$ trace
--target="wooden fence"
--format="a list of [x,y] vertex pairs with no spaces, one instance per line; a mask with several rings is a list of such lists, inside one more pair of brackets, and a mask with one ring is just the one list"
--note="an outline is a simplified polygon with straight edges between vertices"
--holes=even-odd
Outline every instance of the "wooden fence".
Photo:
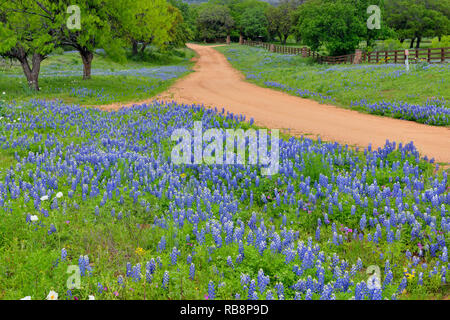
[[[423,61],[427,61],[429,63],[445,63],[446,61],[450,61],[450,46],[445,48],[435,48],[413,49],[409,49],[409,61],[412,63]],[[405,50],[393,50],[389,51],[376,51],[367,53],[363,53],[363,61],[370,63],[378,63],[382,62],[387,63],[404,63],[406,58]]]
[[[367,53],[360,51],[358,59],[358,51],[353,54],[338,56],[324,56],[306,47],[294,47],[277,45],[261,42],[247,40],[243,40],[243,44],[251,46],[260,47],[273,52],[287,54],[301,55],[304,57],[314,57],[319,63],[330,64],[355,63],[361,63],[365,62],[370,63],[404,63],[406,58],[405,50],[377,51]],[[416,63],[422,61],[426,61],[429,63],[441,63],[450,62],[450,47],[444,48],[409,49],[409,59],[410,63]]]

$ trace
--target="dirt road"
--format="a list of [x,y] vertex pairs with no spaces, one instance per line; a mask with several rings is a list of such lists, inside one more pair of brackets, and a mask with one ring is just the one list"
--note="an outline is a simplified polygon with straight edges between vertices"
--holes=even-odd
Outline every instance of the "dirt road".
[[[285,93],[266,88],[262,88],[245,81],[245,77],[238,71],[234,69],[223,55],[211,47],[189,44],[189,47],[197,52],[198,60],[194,68],[195,72],[179,80],[166,92],[160,95],[155,99],[168,100],[191,104],[195,103],[213,107],[223,108],[233,113],[246,115],[247,119],[254,118],[256,124],[271,128],[284,129],[295,135],[308,134],[313,137],[320,136],[322,140],[333,141],[354,146],[366,147],[371,143],[373,147],[383,147],[386,140],[407,143],[413,141],[422,155],[426,155],[430,158],[434,157],[439,162],[450,163],[450,128],[429,126],[413,122],[366,114],[329,105],[321,104],[315,101],[289,95]],[[111,105],[100,107],[107,110],[116,109],[122,105]],[[153,98],[139,103],[154,101]]]

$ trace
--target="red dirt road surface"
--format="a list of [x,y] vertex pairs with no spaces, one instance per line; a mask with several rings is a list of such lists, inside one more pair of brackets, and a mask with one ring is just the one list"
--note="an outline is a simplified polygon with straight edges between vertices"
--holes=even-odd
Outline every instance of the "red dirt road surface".
[[[245,77],[238,71],[234,69],[223,55],[210,46],[205,46],[190,44],[187,46],[196,51],[198,55],[196,64],[194,68],[195,72],[179,80],[167,91],[154,98],[138,103],[147,103],[154,100],[175,101],[188,104],[203,104],[207,107],[216,107],[237,114],[244,114],[247,119],[254,118],[255,124],[266,127],[282,129],[296,136],[305,135],[320,136],[322,140],[333,141],[352,146],[366,147],[370,144],[375,148],[383,146],[387,140],[405,144],[413,141],[422,156],[434,157],[437,162],[450,163],[450,128],[425,125],[413,122],[372,115],[319,103],[315,101],[289,95],[282,92],[260,87],[245,81]],[[106,110],[117,109],[123,105],[99,106]]]

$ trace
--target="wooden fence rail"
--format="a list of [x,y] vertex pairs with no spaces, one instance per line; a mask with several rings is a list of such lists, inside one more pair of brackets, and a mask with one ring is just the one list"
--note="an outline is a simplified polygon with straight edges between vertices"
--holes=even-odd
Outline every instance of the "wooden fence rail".
[[[256,47],[260,47],[273,52],[278,53],[297,55],[301,55],[304,57],[312,57],[320,63],[328,64],[357,63],[361,63],[365,62],[370,63],[387,63],[404,64],[406,57],[406,50],[396,50],[367,52],[358,51],[353,54],[338,56],[323,56],[307,47],[294,47],[278,45],[255,41],[248,40],[244,40],[242,44]],[[446,47],[444,48],[435,48],[413,49],[409,49],[409,63],[415,63],[425,61],[429,63],[443,63],[450,62],[450,47]]]

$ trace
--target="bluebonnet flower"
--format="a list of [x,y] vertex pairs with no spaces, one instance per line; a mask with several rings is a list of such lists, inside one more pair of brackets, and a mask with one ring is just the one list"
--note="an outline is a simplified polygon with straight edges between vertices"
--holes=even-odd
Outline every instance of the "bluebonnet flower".
[[253,297],[254,292],[255,294],[256,284],[255,280],[253,280],[253,278],[250,282],[249,286],[248,287],[248,298],[250,301]]
[[127,277],[131,277],[132,275],[132,267],[131,263],[127,262],[126,267],[126,275]]
[[165,238],[166,237],[162,236],[160,242],[158,244],[158,251],[161,252],[165,250],[166,242]]
[[261,268],[258,272],[257,281],[258,279],[258,286],[260,293],[263,293],[265,290],[270,281],[269,278],[269,276],[264,275],[264,273],[262,269]]
[[393,279],[393,274],[391,270],[389,270],[386,274],[385,279],[383,283],[383,289],[387,287],[386,286],[390,285]]
[[122,287],[124,287],[124,280],[122,276],[120,274],[118,277],[118,285]]
[[165,289],[168,289],[169,281],[169,272],[167,271],[165,271],[163,277],[162,283],[162,287]]
[[312,300],[312,291],[309,289],[308,289],[305,296],[305,300]]
[[57,231],[54,225],[52,224],[51,223],[50,228],[48,231],[49,236],[50,235],[56,232]]
[[215,286],[213,281],[212,283],[211,279],[208,284],[208,297],[210,300],[214,300],[215,298]]
[[276,292],[277,290],[277,295],[279,300],[283,300],[284,298],[284,288],[283,283],[280,283],[280,282],[275,285]]
[[80,275],[83,276],[85,276],[87,271],[91,271],[91,269],[88,256],[87,255],[83,256],[81,255],[79,258],[78,263],[80,271]]
[[131,276],[135,282],[139,282],[141,279],[141,275],[140,270],[141,272],[141,267],[140,263],[137,263],[136,266],[134,266],[132,270],[132,274]]
[[407,281],[406,277],[403,277],[401,282],[398,287],[396,293],[397,295],[402,294],[405,289],[406,289],[407,285]]
[[374,288],[373,290],[372,288],[371,300],[382,300],[382,289]]
[[443,247],[441,257],[440,256],[441,261],[445,263],[446,262],[448,261],[448,254],[447,247]]
[[366,218],[365,214],[363,214],[361,219],[360,220],[360,229],[363,230],[365,229],[366,225]]
[[228,256],[227,259],[227,265],[231,267],[233,270],[234,268],[234,266],[231,256]]
[[171,261],[172,265],[176,265],[177,264],[177,260],[178,256],[180,253],[180,251],[175,247],[174,246],[171,255],[170,253]]
[[64,261],[66,260],[67,256],[67,250],[64,248],[62,248],[61,253],[61,260]]
[[195,266],[192,262],[189,268],[189,277],[192,281],[194,279],[195,275]]

